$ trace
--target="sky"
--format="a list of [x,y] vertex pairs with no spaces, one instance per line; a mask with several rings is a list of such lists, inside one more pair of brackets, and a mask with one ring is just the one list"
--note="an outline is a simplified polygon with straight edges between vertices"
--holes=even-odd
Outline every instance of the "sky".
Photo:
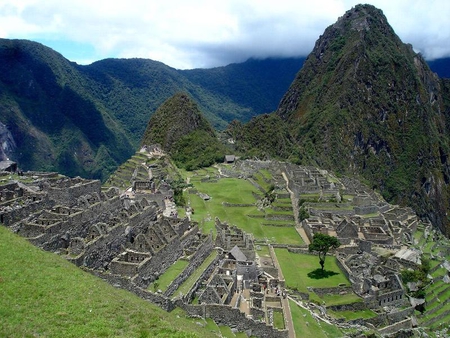
[[[25,39],[40,42],[52,48],[70,60],[84,65],[106,58],[149,58],[178,69],[209,68],[244,61],[251,58],[286,57],[306,56],[312,51],[315,42],[328,26],[336,22],[339,17],[361,1],[342,0],[126,0],[0,0],[0,38]],[[409,43],[428,60],[450,56],[450,0],[373,0],[361,3],[369,3],[382,10],[397,34],[405,43]]]

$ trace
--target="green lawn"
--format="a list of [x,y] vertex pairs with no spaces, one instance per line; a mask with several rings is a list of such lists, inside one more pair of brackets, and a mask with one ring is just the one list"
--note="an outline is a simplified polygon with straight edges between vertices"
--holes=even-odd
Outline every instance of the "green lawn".
[[324,338],[331,337],[329,338],[344,337],[343,333],[337,327],[314,319],[309,311],[302,308],[292,301],[288,301],[291,309],[292,318],[294,318],[294,326],[296,337],[302,338],[305,337]]
[[336,318],[343,318],[346,320],[353,320],[362,318],[363,319],[367,319],[372,318],[377,316],[377,314],[368,308],[367,310],[355,311],[330,311],[332,310],[326,311],[331,315]]
[[194,284],[198,279],[204,271],[215,258],[217,256],[217,252],[213,251],[205,260],[185,282],[179,287],[177,291],[174,295],[177,295],[180,291],[183,295],[187,294]]
[[154,291],[159,289],[163,292],[165,292],[172,281],[188,266],[189,262],[185,260],[178,260],[161,275],[156,282],[157,282],[157,286],[156,290],[155,289],[155,283],[151,283],[148,288],[149,290]]
[[261,257],[270,257],[269,249],[267,245],[259,245],[259,250],[256,250],[257,254]]
[[340,284],[350,285],[350,283],[337,265],[336,262],[336,258],[332,256],[327,256],[325,263],[325,271],[331,271],[336,274],[330,277],[321,279],[316,279],[308,277],[308,273],[320,268],[318,256],[314,255],[292,253],[285,249],[280,248],[276,248],[275,252],[288,286],[291,287],[297,287],[299,291],[306,292],[308,286],[317,288],[326,287],[336,287]]
[[[292,253],[285,249],[276,248],[275,252],[288,288],[296,289],[310,294],[310,299],[320,303],[325,303],[325,305],[329,305],[336,303],[334,296],[325,296],[322,298],[307,289],[309,287],[319,288],[336,287],[341,284],[349,286],[351,284],[337,265],[335,257],[331,256],[327,257],[325,263],[325,271],[329,272],[331,276],[319,279],[311,278],[308,274],[320,268],[318,256],[313,255]],[[343,303],[351,303],[359,300],[358,296],[351,294],[340,296],[339,301]],[[330,300],[330,304],[326,302]]]
[[[243,179],[227,178],[223,178],[215,182],[201,182],[201,177],[192,177],[190,182],[192,183],[197,191],[208,194],[212,199],[206,201],[195,194],[187,194],[185,195],[194,211],[192,219],[199,223],[204,233],[208,233],[212,230],[215,231],[214,224],[215,217],[218,217],[222,222],[226,222],[231,225],[235,225],[248,233],[252,233],[255,239],[266,240],[276,243],[282,243],[294,245],[300,245],[304,243],[293,226],[286,227],[266,226],[262,223],[285,224],[293,224],[293,221],[271,221],[264,218],[265,212],[258,210],[256,206],[235,207],[233,206],[224,206],[224,202],[236,204],[251,204],[256,202],[252,193],[259,193],[257,189],[249,182]],[[270,208],[267,212],[274,213]]]
[[364,301],[359,296],[353,293],[349,293],[344,295],[336,294],[331,294],[320,297],[327,305],[327,306],[338,305],[354,303]]
[[282,312],[274,311],[273,314],[273,326],[278,329],[283,330],[285,329],[285,325],[283,313]]
[[44,251],[29,244],[26,240],[15,235],[1,225],[0,227],[0,337],[7,337],[201,337],[214,336],[196,324],[167,312],[127,291],[118,289],[80,269],[57,255]]

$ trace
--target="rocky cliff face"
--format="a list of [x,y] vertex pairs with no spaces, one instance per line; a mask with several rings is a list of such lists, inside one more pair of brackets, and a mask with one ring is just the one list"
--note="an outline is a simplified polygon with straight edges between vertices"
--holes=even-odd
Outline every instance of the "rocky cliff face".
[[0,161],[8,160],[14,153],[16,149],[16,144],[13,137],[11,133],[4,124],[0,122]]
[[445,102],[441,80],[431,71],[422,57],[413,51],[412,46],[403,44],[388,23],[381,10],[369,5],[359,5],[347,12],[318,39],[312,52],[281,102],[276,113],[290,124],[300,147],[301,161],[337,170],[344,173],[362,175],[391,202],[410,204],[423,216],[428,218],[448,234],[449,184],[450,180],[448,158],[450,151],[447,117],[449,110]]

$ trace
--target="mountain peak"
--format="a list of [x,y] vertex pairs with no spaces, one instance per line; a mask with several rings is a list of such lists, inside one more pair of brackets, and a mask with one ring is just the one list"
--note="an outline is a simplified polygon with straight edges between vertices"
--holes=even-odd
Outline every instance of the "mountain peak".
[[164,102],[156,111],[152,116],[149,122],[141,143],[148,145],[157,143],[161,145],[164,150],[171,152],[174,145],[179,139],[195,130],[201,130],[206,131],[209,135],[214,135],[214,131],[207,120],[201,113],[196,103],[184,92],[178,92]]
[[381,10],[371,5],[367,4],[359,4],[349,10],[341,17],[337,21],[333,26],[335,28],[343,28],[350,25],[350,29],[358,31],[367,30],[371,29],[371,26],[375,25],[376,26],[385,25],[389,27],[388,23],[386,18]]
[[214,130],[200,111],[196,103],[186,93],[180,92],[174,95],[163,103],[152,116],[148,124],[141,145],[159,144],[166,151],[170,154],[177,165],[188,170],[192,170],[211,165],[214,163],[222,160],[225,152],[222,146],[216,136]]
[[[418,212],[428,217],[445,231],[449,231],[445,214],[448,207],[447,196],[450,187],[443,188],[437,183],[432,190],[420,188],[426,182],[449,182],[448,174],[447,151],[449,147],[446,128],[448,122],[443,111],[444,103],[441,93],[441,84],[436,75],[432,73],[422,57],[414,52],[411,45],[404,44],[392,29],[382,11],[370,5],[358,5],[347,12],[321,35],[290,88],[281,101],[276,113],[293,127],[304,162],[350,174],[361,174],[383,193],[384,197],[394,203],[412,203]],[[444,154],[441,160],[437,157],[424,161],[425,154]]]

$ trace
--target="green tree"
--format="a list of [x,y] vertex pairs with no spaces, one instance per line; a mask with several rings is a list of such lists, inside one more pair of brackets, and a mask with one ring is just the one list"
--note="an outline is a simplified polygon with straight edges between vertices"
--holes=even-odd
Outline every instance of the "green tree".
[[313,240],[311,244],[309,244],[309,252],[317,252],[319,256],[319,259],[322,271],[324,270],[324,267],[326,255],[330,249],[334,249],[338,248],[341,244],[339,240],[335,237],[320,233],[316,233],[313,237]]
[[185,182],[182,178],[180,178],[170,182],[170,185],[174,192],[174,201],[177,206],[185,206],[186,202],[185,197],[184,199],[183,191],[185,188],[192,187],[192,184],[189,184]]
[[301,221],[302,221],[310,217],[310,216],[305,206],[303,205],[302,205],[299,210],[298,217],[300,222]]

